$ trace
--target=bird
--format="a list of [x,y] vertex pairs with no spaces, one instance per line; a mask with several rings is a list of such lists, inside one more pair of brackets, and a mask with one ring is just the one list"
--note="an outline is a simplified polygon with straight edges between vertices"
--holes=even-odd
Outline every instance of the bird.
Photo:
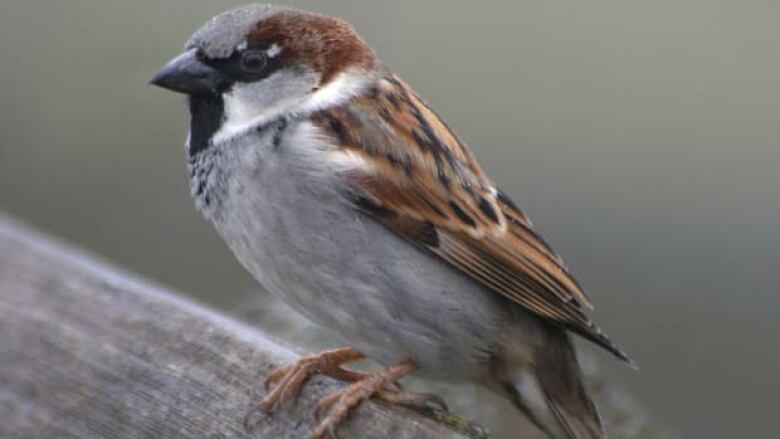
[[[268,392],[258,406],[270,415],[285,402],[295,398],[308,378],[319,373],[347,381],[349,385],[321,400],[318,411],[326,414],[311,435],[319,439],[335,431],[355,407],[371,397],[418,408],[431,401],[426,395],[403,391],[397,381],[410,374],[435,381],[476,384],[505,397],[551,438],[604,438],[605,434],[600,414],[585,386],[570,334],[580,335],[630,364],[631,360],[585,315],[593,304],[563,262],[516,203],[487,176],[468,147],[424,100],[383,62],[351,24],[334,17],[281,6],[254,4],[219,13],[190,37],[183,51],[154,74],[151,84],[186,95],[191,125],[186,143],[191,190],[196,207],[214,227],[240,263],[263,288],[346,345],[277,368],[267,376]],[[376,372],[359,372],[345,366],[368,357],[380,365]]]

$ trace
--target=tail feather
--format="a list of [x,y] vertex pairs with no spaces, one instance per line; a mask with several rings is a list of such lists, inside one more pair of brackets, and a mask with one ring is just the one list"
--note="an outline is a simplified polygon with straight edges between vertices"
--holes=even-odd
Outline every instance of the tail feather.
[[606,438],[598,411],[592,401],[588,400],[590,407],[587,408],[586,413],[574,413],[569,412],[564,405],[547,395],[547,402],[550,409],[557,419],[560,426],[566,433],[569,438],[574,439],[602,439]]
[[585,389],[574,351],[568,336],[564,331],[557,331],[537,353],[535,369],[515,376],[512,386],[508,386],[518,406],[539,426],[549,435],[554,438],[583,439],[605,439],[606,437],[597,408]]

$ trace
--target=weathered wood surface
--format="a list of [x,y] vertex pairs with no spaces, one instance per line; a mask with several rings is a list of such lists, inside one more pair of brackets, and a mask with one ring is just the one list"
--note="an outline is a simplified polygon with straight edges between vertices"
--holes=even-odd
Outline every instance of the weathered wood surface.
[[[271,367],[295,358],[295,352],[261,333],[189,301],[176,294],[111,267],[79,251],[33,232],[0,214],[0,438],[51,438],[221,437],[306,438],[315,425],[313,411],[318,399],[341,384],[321,376],[312,380],[297,403],[280,409],[271,417],[262,417],[251,431],[244,430],[243,421],[249,409],[258,401],[257,384]],[[361,407],[339,431],[340,438],[462,438],[466,436],[411,411],[372,402]]]
[[[296,352],[267,334],[190,301],[180,295],[116,269],[79,250],[33,231],[0,213],[0,438],[112,438],[171,437],[306,438],[315,426],[314,409],[319,398],[343,384],[325,377],[312,378],[298,402],[284,407],[270,417],[255,417],[256,425],[248,432],[243,425],[244,417],[263,395],[258,384],[273,366],[294,360]],[[457,430],[414,412],[371,401],[360,408],[338,432],[339,438],[463,438],[481,431],[465,423]],[[590,382],[612,438],[658,438],[670,435],[650,422],[632,398],[587,367]],[[452,392],[445,387],[428,389],[443,393],[451,405],[495,427],[496,437],[538,438],[542,435],[515,412],[505,413],[478,392]]]

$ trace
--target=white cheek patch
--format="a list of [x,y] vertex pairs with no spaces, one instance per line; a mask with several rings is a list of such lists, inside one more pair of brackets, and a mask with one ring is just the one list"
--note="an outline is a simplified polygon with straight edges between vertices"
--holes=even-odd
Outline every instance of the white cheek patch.
[[224,111],[223,122],[219,130],[212,139],[212,143],[216,144],[220,143],[222,139],[230,137],[239,131],[258,115],[256,100],[242,84],[236,84],[230,92],[223,95]]
[[211,140],[211,144],[220,144],[248,131],[264,125],[282,116],[301,117],[345,102],[362,92],[366,88],[367,80],[363,72],[355,71],[346,71],[336,76],[331,82],[315,91],[320,79],[319,74],[297,70],[281,70],[255,83],[236,83],[229,92],[223,94],[224,108],[224,117],[221,127]]
[[256,127],[263,125],[283,114],[284,110],[295,106],[315,85],[319,80],[319,76],[313,72],[309,71],[282,69],[259,81],[248,83],[236,82],[230,90],[222,95],[224,106],[223,122],[219,130],[212,138],[211,144],[219,144]]

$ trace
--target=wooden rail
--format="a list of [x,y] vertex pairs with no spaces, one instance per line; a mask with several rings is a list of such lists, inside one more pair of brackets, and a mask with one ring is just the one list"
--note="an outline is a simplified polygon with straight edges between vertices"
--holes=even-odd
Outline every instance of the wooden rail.
[[[270,417],[258,417],[255,426],[248,431],[243,424],[245,416],[261,396],[256,385],[273,366],[295,359],[295,351],[259,331],[195,303],[182,296],[110,266],[81,251],[33,231],[0,214],[0,438],[73,437],[135,438],[140,437],[201,437],[306,438],[315,426],[314,408],[319,398],[343,384],[321,376],[310,381],[297,403],[282,408]],[[411,411],[371,401],[360,408],[339,431],[339,438],[462,438],[479,435],[479,430],[465,423],[458,428]]]

